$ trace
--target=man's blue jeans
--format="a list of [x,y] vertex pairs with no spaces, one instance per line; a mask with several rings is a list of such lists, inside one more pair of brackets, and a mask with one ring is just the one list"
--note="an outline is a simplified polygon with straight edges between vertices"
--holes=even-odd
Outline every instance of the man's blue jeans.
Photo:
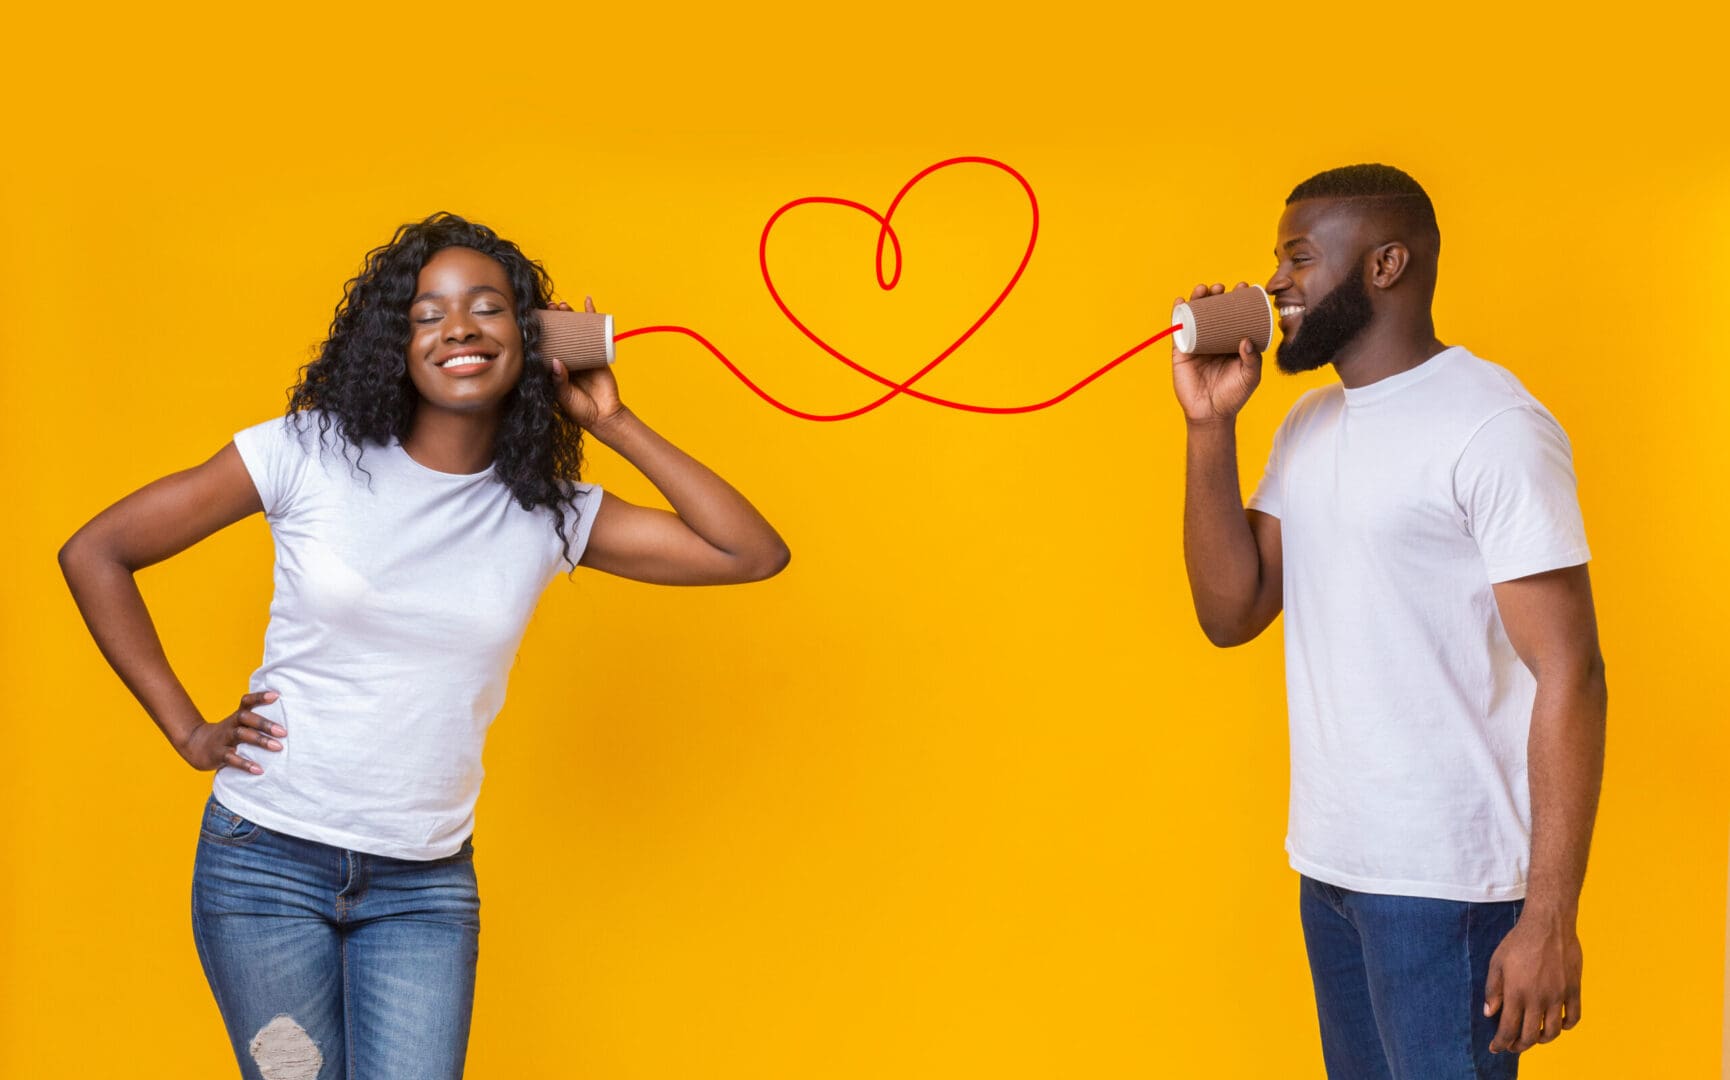
[[1491,1055],[1487,1049],[1501,1018],[1483,1016],[1484,990],[1491,955],[1518,919],[1524,901],[1476,903],[1355,892],[1301,877],[1300,910],[1314,986],[1326,1068],[1330,1080],[1511,1080],[1517,1075],[1518,1057],[1510,1053]]
[[232,812],[212,797],[206,805],[194,870],[192,912],[194,940],[246,1080],[441,1080],[462,1077],[469,1031],[478,948],[479,904],[470,843],[448,858],[419,863],[354,852],[270,831]]

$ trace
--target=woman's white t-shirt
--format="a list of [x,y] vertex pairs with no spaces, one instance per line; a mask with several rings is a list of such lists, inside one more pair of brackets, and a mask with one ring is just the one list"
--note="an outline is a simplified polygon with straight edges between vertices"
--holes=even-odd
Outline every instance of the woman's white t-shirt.
[[[231,767],[218,770],[213,791],[222,804],[268,828],[342,848],[405,859],[426,860],[453,855],[473,829],[485,731],[502,706],[515,653],[541,592],[568,564],[548,509],[524,510],[490,468],[470,476],[440,473],[414,462],[399,444],[366,447],[359,459],[331,433],[320,439],[316,412],[262,423],[235,434],[234,442],[259,492],[276,547],[275,586],[262,663],[249,681],[250,691],[276,690],[279,699],[254,711],[279,722],[287,731],[279,752],[243,745],[239,752],[263,767],[262,776]],[[577,519],[566,523],[571,561],[581,559],[602,497],[600,487],[578,483]]]

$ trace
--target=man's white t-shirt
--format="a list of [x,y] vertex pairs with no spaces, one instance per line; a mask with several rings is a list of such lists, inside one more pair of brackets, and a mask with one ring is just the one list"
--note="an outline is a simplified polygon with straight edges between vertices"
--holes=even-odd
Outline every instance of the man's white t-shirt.
[[[224,805],[268,828],[346,849],[406,859],[429,860],[454,854],[473,828],[485,732],[504,702],[508,672],[539,595],[567,563],[548,509],[524,510],[490,469],[469,476],[440,473],[418,464],[397,444],[366,447],[358,465],[331,431],[321,447],[316,412],[293,421],[277,418],[237,433],[233,440],[261,498],[276,546],[275,587],[261,665],[248,682],[251,691],[276,690],[280,698],[253,711],[280,722],[287,731],[281,752],[243,745],[240,754],[261,764],[262,776],[231,767],[217,770],[213,792]],[[567,520],[571,561],[581,558],[602,497],[596,486],[578,485],[577,520]]]
[[1492,584],[1589,561],[1568,440],[1558,423],[1507,370],[1453,346],[1415,368],[1358,389],[1330,386],[1303,395],[1276,433],[1266,473],[1248,507],[1280,518],[1291,765],[1288,853],[1293,868],[1320,881],[1358,891],[1469,901],[1516,900],[1524,895],[1531,851],[1526,747],[1536,683],[1511,646],[1497,611]]

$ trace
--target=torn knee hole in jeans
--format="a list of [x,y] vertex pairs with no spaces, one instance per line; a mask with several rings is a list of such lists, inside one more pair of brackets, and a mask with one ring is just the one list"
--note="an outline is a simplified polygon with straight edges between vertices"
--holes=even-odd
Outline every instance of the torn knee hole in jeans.
[[252,1038],[249,1050],[264,1080],[316,1080],[323,1063],[322,1054],[306,1030],[287,1014],[278,1014]]

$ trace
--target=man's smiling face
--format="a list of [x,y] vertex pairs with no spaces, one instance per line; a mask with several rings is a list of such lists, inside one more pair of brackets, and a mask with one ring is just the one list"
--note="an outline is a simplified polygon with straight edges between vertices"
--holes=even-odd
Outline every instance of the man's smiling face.
[[1278,310],[1282,340],[1275,359],[1282,372],[1305,372],[1328,364],[1369,325],[1374,313],[1364,278],[1363,256],[1366,251],[1359,218],[1339,199],[1308,199],[1288,205],[1280,220],[1275,251],[1277,266],[1266,287]]

